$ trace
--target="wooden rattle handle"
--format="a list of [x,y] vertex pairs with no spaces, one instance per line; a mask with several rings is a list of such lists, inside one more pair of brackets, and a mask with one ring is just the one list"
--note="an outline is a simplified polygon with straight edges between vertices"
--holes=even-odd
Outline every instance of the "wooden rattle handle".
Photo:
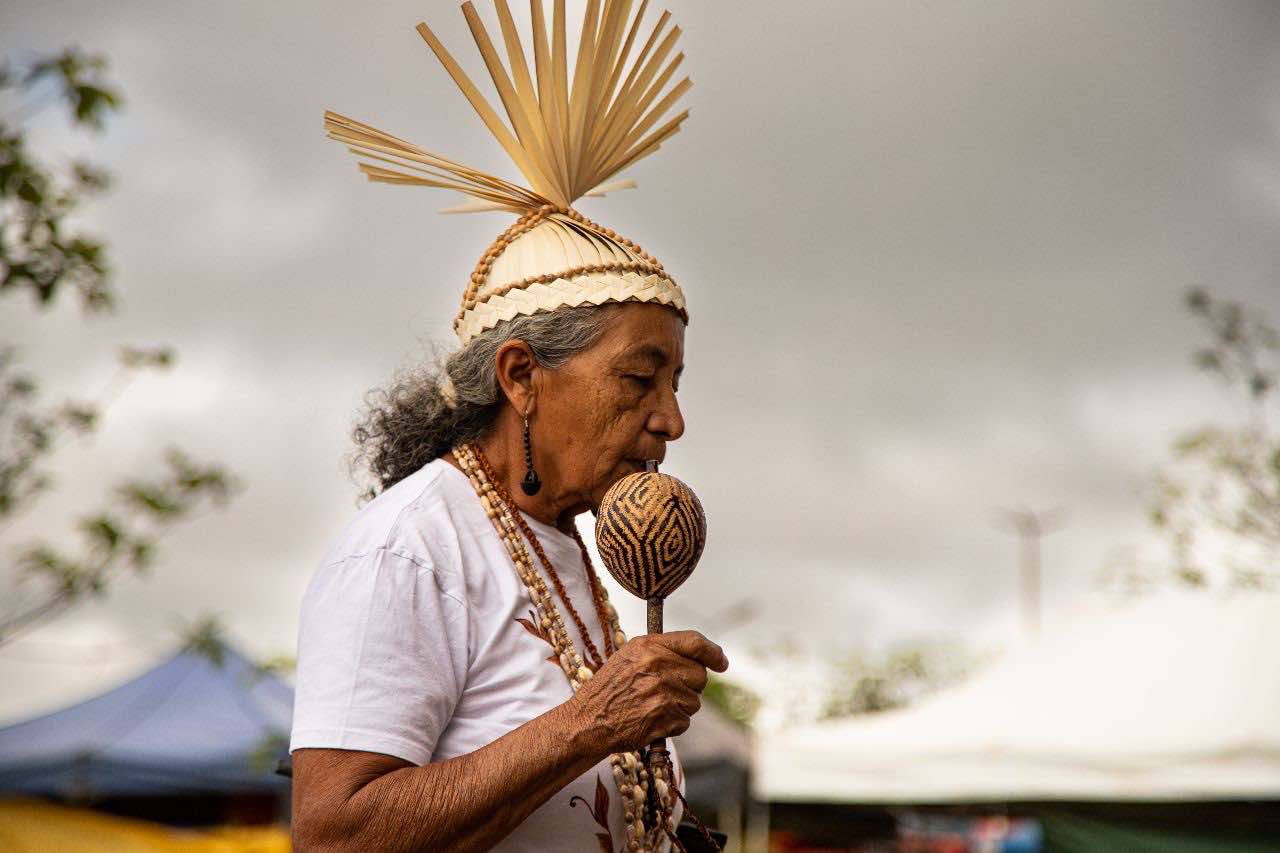
[[664,599],[659,597],[647,598],[647,632],[650,634],[658,634],[663,633],[663,611]]
[[[646,764],[652,779],[656,779],[662,768],[670,768],[670,756],[665,737],[653,741],[649,746]],[[663,633],[663,598],[655,596],[647,598],[647,630],[650,635]],[[664,819],[661,812],[656,785],[651,785],[646,806],[646,825],[655,826]]]
[[[652,597],[647,600],[647,630],[649,634],[663,634],[663,599],[659,597]],[[667,750],[665,738],[661,738],[650,743],[650,749],[665,753]]]

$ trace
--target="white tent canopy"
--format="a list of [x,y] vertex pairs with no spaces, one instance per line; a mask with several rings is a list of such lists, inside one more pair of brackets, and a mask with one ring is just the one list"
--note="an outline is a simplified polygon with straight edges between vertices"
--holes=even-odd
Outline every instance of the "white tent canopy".
[[1280,799],[1280,596],[1258,592],[1229,596],[1203,593],[1164,595],[1098,613],[1017,652],[965,683],[906,710],[811,725],[759,739],[755,793],[768,801],[887,804],[998,801],[1156,801],[1246,799]]

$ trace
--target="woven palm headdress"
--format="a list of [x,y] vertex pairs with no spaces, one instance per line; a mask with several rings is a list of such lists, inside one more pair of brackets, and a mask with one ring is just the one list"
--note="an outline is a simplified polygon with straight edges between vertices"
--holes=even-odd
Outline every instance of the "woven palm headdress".
[[359,166],[371,181],[453,189],[469,196],[465,203],[441,212],[510,211],[520,217],[491,244],[471,274],[454,327],[462,343],[511,318],[564,307],[634,301],[668,305],[688,320],[683,293],[658,260],[631,241],[581,215],[571,207],[578,198],[636,186],[633,181],[610,179],[656,149],[679,129],[689,110],[661,121],[692,84],[687,77],[667,88],[684,55],[670,56],[681,28],[666,29],[671,13],[663,12],[628,69],[648,0],[642,0],[633,17],[631,0],[588,0],[570,82],[564,0],[554,0],[549,34],[542,0],[530,0],[533,72],[506,0],[494,0],[508,64],[503,61],[471,1],[461,8],[511,125],[507,125],[425,22],[416,28],[524,177],[527,187],[498,178],[426,150],[367,125],[330,111],[324,115],[327,134],[364,159]]

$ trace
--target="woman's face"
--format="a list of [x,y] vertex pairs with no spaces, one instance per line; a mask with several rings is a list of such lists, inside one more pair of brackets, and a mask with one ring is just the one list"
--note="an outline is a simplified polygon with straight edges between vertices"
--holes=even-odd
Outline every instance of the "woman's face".
[[544,481],[571,501],[572,510],[596,509],[609,487],[624,475],[644,470],[645,460],[664,460],[666,443],[680,438],[685,427],[676,397],[683,366],[684,323],[673,309],[653,304],[625,303],[616,307],[610,327],[594,345],[569,359],[559,370],[542,372],[535,387],[535,404],[530,420],[535,465]]

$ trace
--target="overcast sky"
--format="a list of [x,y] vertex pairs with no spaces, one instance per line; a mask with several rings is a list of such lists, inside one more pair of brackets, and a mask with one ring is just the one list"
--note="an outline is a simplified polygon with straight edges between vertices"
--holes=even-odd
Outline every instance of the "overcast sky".
[[[1046,622],[1060,620],[1090,590],[1108,557],[1144,536],[1142,491],[1177,431],[1230,413],[1223,395],[1187,365],[1198,336],[1180,301],[1192,283],[1280,312],[1280,4],[1264,2],[671,2],[693,86],[684,130],[629,173],[641,186],[579,207],[654,252],[684,285],[692,311],[681,400],[689,427],[664,466],[697,488],[710,518],[710,541],[700,570],[672,603],[670,623],[692,624],[746,597],[760,602],[756,620],[723,638],[731,651],[788,640],[808,648],[843,649],[919,636],[998,646],[1017,636],[1016,544],[991,523],[1000,506],[1067,507],[1070,525],[1046,541]],[[107,379],[117,343],[172,343],[181,355],[175,370],[133,384],[93,440],[58,456],[59,489],[3,543],[66,532],[73,513],[96,506],[115,477],[153,465],[170,442],[234,470],[246,488],[226,511],[189,524],[165,540],[156,572],[0,651],[0,680],[28,685],[0,714],[14,717],[101,688],[169,648],[177,619],[220,613],[237,643],[256,655],[293,653],[300,595],[327,542],[355,510],[356,491],[342,462],[363,393],[444,342],[468,272],[509,215],[437,216],[455,198],[436,190],[367,185],[342,147],[323,139],[321,115],[329,107],[475,166],[518,177],[413,28],[424,16],[477,80],[485,76],[456,3],[80,3],[10,0],[0,14],[0,49],[18,62],[73,42],[108,55],[128,107],[88,149],[117,175],[117,187],[85,217],[112,245],[120,310],[86,323],[69,295],[56,310],[37,315],[23,297],[3,297],[3,330],[56,395],[89,395]],[[52,112],[32,127],[45,152],[64,156],[86,148]],[[642,631],[639,607],[626,607],[623,620]]]

